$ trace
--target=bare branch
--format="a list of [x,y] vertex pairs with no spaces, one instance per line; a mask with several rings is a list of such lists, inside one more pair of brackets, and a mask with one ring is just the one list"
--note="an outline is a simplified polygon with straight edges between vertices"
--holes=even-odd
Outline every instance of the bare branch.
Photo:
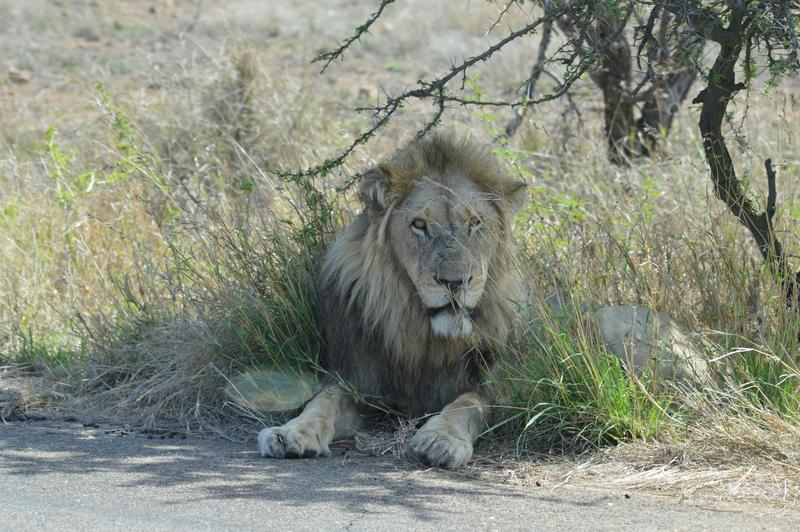
[[775,169],[772,164],[772,160],[769,158],[765,160],[765,167],[768,184],[768,194],[766,212],[770,222],[771,223],[774,217],[776,210],[777,191],[776,190],[776,174]]
[[[652,9],[647,22],[643,29],[643,35],[639,46],[637,50],[637,66],[641,67],[641,57],[643,51],[646,46],[651,47],[652,43],[655,39],[653,35],[653,31],[655,24],[661,12],[661,5],[656,5]],[[651,55],[650,49],[648,51],[648,68],[650,67],[649,62]]]
[[487,35],[492,32],[494,28],[498,26],[502,19],[508,12],[512,6],[518,3],[517,0],[508,0],[505,6],[501,10],[499,14],[486,31]]
[[353,35],[349,37],[337,48],[331,51],[321,53],[312,60],[312,63],[325,61],[320,73],[324,73],[330,64],[342,57],[344,53],[355,41],[360,39],[364,34],[369,32],[370,27],[378,20],[387,6],[395,2],[395,0],[381,0],[379,7],[363,24],[357,27]]
[[[290,172],[277,172],[280,178],[298,182],[304,178],[327,173],[343,164],[349,155],[359,146],[367,142],[407,101],[433,98],[436,105],[436,110],[431,120],[422,127],[419,134],[424,134],[437,124],[445,110],[445,102],[452,102],[466,104],[476,104],[472,101],[460,100],[446,93],[446,87],[455,77],[465,77],[468,70],[477,64],[486,61],[511,42],[535,32],[539,27],[567,13],[573,13],[591,4],[593,0],[572,0],[562,4],[559,8],[510,33],[504,38],[480,53],[454,66],[445,74],[430,81],[419,80],[417,89],[409,89],[394,97],[388,97],[385,104],[371,108],[362,108],[374,113],[374,124],[357,136],[350,145],[337,155],[309,168]],[[579,74],[561,89],[551,100],[567,91],[574,80],[587,69],[588,65],[578,69]],[[344,188],[350,187],[355,180],[350,180]],[[391,2],[383,0],[381,7]],[[370,17],[372,23],[378,17]]]
[[548,60],[547,51],[550,42],[552,31],[552,21],[544,25],[540,42],[537,59],[525,84],[524,91],[524,101],[527,102],[520,110],[515,111],[512,118],[505,127],[503,133],[495,138],[493,142],[502,142],[509,139],[514,135],[521,124],[527,111],[534,105],[533,98],[535,88]]

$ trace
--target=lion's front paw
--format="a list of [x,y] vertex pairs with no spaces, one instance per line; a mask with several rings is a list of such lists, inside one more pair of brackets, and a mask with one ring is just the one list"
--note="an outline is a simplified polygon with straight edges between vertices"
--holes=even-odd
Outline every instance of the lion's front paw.
[[473,446],[468,436],[462,436],[449,431],[424,426],[414,435],[409,444],[410,450],[417,458],[436,467],[453,468],[463,467],[471,458],[473,451]]
[[330,451],[327,443],[321,441],[318,434],[306,427],[288,424],[283,426],[263,429],[259,434],[258,441],[260,453],[263,457],[282,458],[294,458],[307,457],[330,456]]

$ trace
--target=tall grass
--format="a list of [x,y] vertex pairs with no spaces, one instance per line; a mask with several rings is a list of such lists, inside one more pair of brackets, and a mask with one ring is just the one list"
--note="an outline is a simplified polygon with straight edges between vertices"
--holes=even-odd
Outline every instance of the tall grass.
[[617,357],[606,352],[586,322],[570,326],[562,320],[545,317],[545,324],[537,324],[526,334],[513,353],[507,353],[501,359],[497,380],[503,401],[499,423],[506,435],[516,439],[519,450],[569,452],[582,451],[633,439],[647,440],[658,436],[670,419],[667,412],[670,406],[670,396],[649,388],[646,382],[625,371]]
[[[394,134],[409,135],[415,124],[400,122],[390,134],[354,155],[344,168],[307,180],[279,180],[277,174],[314,163],[343,146],[362,121],[343,111],[340,98],[315,89],[315,83],[293,83],[262,66],[246,46],[212,62],[202,74],[161,80],[174,94],[146,109],[130,104],[113,86],[96,87],[88,127],[4,133],[0,169],[0,362],[25,365],[69,385],[80,407],[140,426],[226,431],[226,435],[251,436],[253,426],[271,420],[231,391],[231,381],[253,369],[273,369],[305,379],[324,366],[325,348],[313,293],[314,273],[327,245],[357,208],[350,193],[336,188],[395,144]],[[736,448],[796,465],[800,375],[797,352],[798,318],[783,307],[780,291],[766,274],[747,236],[708,193],[699,140],[684,116],[659,156],[621,169],[607,162],[596,121],[577,126],[554,111],[524,126],[516,140],[498,152],[510,170],[530,181],[531,200],[516,222],[521,271],[529,282],[530,302],[539,318],[519,325],[518,339],[501,357],[493,377],[499,396],[496,436],[520,451],[579,451],[629,441],[711,441],[720,454]],[[556,291],[578,302],[643,305],[671,315],[710,346],[709,355],[721,363],[719,380],[690,391],[625,371],[598,339],[581,304],[553,313],[542,301]],[[783,176],[782,219],[791,235],[799,229],[792,210],[799,198]],[[456,130],[483,139],[486,118],[453,112]],[[747,120],[771,121],[771,103],[755,96]],[[794,152],[764,132],[763,146],[779,150],[772,158],[793,161]]]

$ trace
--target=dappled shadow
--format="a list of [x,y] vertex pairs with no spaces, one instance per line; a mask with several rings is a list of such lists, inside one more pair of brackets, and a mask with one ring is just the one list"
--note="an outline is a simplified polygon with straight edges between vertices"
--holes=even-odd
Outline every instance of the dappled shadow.
[[76,424],[46,422],[42,423],[15,423],[0,427],[0,475],[75,475],[75,482],[88,481],[100,474],[115,473],[102,478],[110,477],[117,488],[168,488],[161,504],[176,505],[207,500],[258,500],[311,509],[318,505],[336,505],[344,511],[356,514],[395,512],[410,513],[418,520],[439,521],[453,517],[445,501],[451,498],[468,498],[478,504],[484,498],[501,499],[526,497],[559,505],[580,506],[603,504],[607,497],[588,497],[581,501],[560,499],[551,493],[541,496],[505,486],[476,481],[462,475],[444,471],[412,468],[390,459],[368,456],[339,448],[331,458],[295,460],[262,459],[252,447],[213,438],[148,438],[141,435],[118,436],[102,427],[86,427]]

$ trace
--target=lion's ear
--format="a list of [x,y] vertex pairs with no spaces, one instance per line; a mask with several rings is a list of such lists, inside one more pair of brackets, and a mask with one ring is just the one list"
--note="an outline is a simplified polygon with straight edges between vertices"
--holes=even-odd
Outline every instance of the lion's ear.
[[517,181],[508,186],[504,192],[503,196],[506,203],[508,205],[509,213],[513,215],[531,199],[527,189],[527,183],[523,181]]
[[369,170],[361,177],[359,187],[359,196],[362,202],[373,212],[377,214],[382,213],[386,208],[390,202],[388,188],[389,176],[381,167],[376,167]]

